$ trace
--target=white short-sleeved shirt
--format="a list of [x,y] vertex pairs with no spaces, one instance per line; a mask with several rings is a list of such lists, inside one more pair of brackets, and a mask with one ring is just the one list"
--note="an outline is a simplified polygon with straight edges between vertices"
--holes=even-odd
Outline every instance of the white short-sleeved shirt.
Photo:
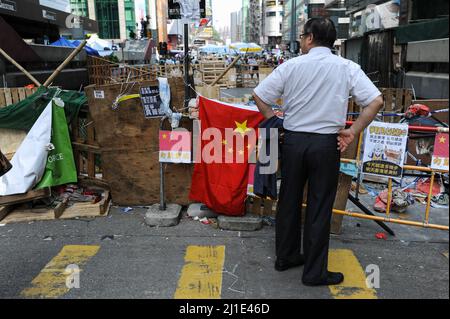
[[255,94],[263,101],[270,105],[274,105],[279,98],[283,98],[284,128],[291,131],[327,134],[335,134],[345,127],[349,95],[354,97],[358,105],[365,107],[382,94],[356,63],[333,54],[329,48],[323,47],[316,47],[311,49],[309,53],[290,60],[281,65],[254,90]]

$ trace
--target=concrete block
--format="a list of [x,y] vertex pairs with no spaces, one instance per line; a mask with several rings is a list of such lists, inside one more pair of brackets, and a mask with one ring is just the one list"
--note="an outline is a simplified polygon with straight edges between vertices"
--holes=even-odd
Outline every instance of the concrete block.
[[182,208],[180,205],[174,204],[167,204],[166,211],[161,211],[159,204],[155,204],[150,207],[146,213],[145,218],[145,223],[149,226],[169,227],[178,225],[180,219],[180,215]]
[[243,231],[255,231],[261,229],[263,225],[262,223],[262,219],[260,216],[252,215],[246,215],[242,217],[220,216],[218,218],[218,224],[220,228],[224,230]]
[[219,215],[212,211],[203,204],[201,203],[194,203],[188,206],[187,215],[191,217],[197,217],[201,218],[205,217],[210,218],[217,218],[218,216]]

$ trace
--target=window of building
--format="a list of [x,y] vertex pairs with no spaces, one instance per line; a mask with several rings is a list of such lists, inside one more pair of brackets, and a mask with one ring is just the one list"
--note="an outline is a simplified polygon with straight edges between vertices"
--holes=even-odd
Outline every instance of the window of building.
[[266,15],[266,17],[276,17],[276,12],[267,12]]
[[118,7],[118,1],[114,0],[96,0],[95,3],[96,10],[96,14],[99,30],[99,37],[105,39],[116,39],[120,38],[119,20]]
[[70,0],[71,12],[73,14],[79,16],[89,17],[87,0]]

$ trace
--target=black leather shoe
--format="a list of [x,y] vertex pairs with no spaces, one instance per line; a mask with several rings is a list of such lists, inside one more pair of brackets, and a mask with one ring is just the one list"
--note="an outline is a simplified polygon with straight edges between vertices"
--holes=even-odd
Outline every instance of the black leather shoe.
[[294,262],[283,259],[277,258],[275,264],[275,269],[278,271],[283,271],[287,270],[291,268],[298,267],[304,265],[305,261],[304,260],[304,256],[302,255],[300,255],[298,259],[294,261]]
[[312,282],[302,281],[304,285],[309,286],[320,286],[337,285],[343,282],[344,280],[344,275],[341,273],[328,272],[328,274],[326,280],[317,282]]

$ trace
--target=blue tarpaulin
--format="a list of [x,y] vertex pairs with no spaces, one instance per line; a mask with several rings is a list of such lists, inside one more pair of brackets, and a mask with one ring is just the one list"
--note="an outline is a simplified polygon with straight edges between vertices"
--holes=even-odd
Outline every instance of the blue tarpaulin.
[[[78,40],[69,40],[63,37],[60,37],[60,39],[52,43],[51,44],[51,45],[55,46],[68,47],[75,48],[82,42]],[[86,52],[88,55],[99,56],[99,55],[98,51],[86,45],[84,48]]]

